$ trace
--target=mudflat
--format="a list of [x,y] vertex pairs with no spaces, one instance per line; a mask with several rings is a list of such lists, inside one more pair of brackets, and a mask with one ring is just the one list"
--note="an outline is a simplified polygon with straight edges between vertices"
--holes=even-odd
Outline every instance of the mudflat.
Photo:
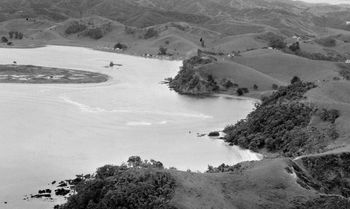
[[108,75],[98,73],[79,70],[67,69],[46,67],[29,65],[0,65],[0,83],[23,83],[40,84],[61,83],[65,84],[84,83],[100,83],[105,82],[109,79]]

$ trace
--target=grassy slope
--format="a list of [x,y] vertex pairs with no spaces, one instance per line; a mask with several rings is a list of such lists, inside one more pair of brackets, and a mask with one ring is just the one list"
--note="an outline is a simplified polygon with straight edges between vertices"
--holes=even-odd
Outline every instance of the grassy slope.
[[[71,18],[63,22],[55,23],[49,21],[37,19],[35,22],[22,19],[18,19],[0,22],[0,36],[8,36],[8,31],[15,30],[24,33],[24,37],[23,40],[10,40],[14,43],[14,47],[40,46],[46,44],[73,45],[87,46],[94,48],[101,48],[105,47],[112,49],[115,44],[119,42],[126,44],[129,48],[125,53],[141,55],[145,53],[149,53],[154,55],[158,54],[160,45],[168,48],[168,52],[173,54],[177,57],[188,57],[195,53],[200,44],[199,39],[202,37],[209,42],[218,36],[218,33],[186,23],[184,31],[172,25],[172,23],[164,24],[156,26],[155,29],[159,31],[159,36],[144,40],[143,35],[146,29],[137,29],[135,34],[126,34],[124,25],[118,22],[97,16],[90,17],[79,19],[73,19]],[[112,23],[112,31],[105,34],[103,38],[97,40],[93,40],[89,38],[75,35],[77,34],[66,35],[64,31],[73,21],[77,21],[85,23],[92,22],[97,26],[107,23]],[[169,44],[164,43],[169,40]],[[7,47],[4,43],[2,47]]]
[[255,83],[259,88],[259,90],[265,91],[267,90],[271,90],[272,84],[279,84],[277,85],[283,84],[279,81],[252,68],[232,62],[226,61],[222,62],[210,64],[201,67],[199,71],[202,73],[209,74],[213,75],[215,79],[220,80],[225,78],[230,80],[235,83],[239,84],[240,87],[244,87],[252,89]]
[[298,76],[304,80],[309,81],[314,81],[327,79],[331,79],[335,76],[337,76],[336,72],[337,68],[334,63],[322,61],[315,61],[287,54],[277,51],[267,49],[265,50],[258,50],[244,53],[242,57],[235,57],[234,61],[239,63],[250,67],[279,80],[288,84],[293,76]]
[[291,202],[295,199],[302,199],[307,200],[316,197],[315,191],[306,190],[296,183],[296,179],[294,175],[288,173],[285,168],[289,166],[290,162],[288,159],[271,159],[258,162],[246,163],[242,164],[244,168],[231,173],[204,174],[180,172],[174,172],[173,175],[178,183],[173,200],[175,206],[182,209],[204,208],[202,209],[220,208],[224,209],[247,208],[252,209],[267,208],[271,209],[288,208],[292,206]]
[[[315,191],[306,190],[298,185],[294,177],[285,171],[288,161],[284,159],[275,159],[273,160],[265,160],[257,163],[240,173],[208,174],[201,174],[182,172],[174,172],[178,185],[175,196],[173,200],[174,204],[180,208],[285,208],[293,198],[306,198],[305,200],[316,197]],[[135,36],[125,35],[123,24],[113,21],[113,30],[100,40],[94,41],[73,36],[66,37],[62,33],[70,20],[58,24],[57,28],[50,28],[56,24],[45,20],[34,23],[29,23],[22,20],[11,20],[0,23],[0,35],[6,35],[9,30],[15,29],[24,32],[26,39],[19,41],[14,41],[16,46],[27,46],[31,44],[42,44],[47,43],[85,45],[96,48],[104,46],[112,47],[115,43],[120,41],[132,47],[127,52],[139,54],[148,53],[156,54],[160,45],[164,44],[167,39],[171,42],[168,47],[172,52],[176,49],[180,55],[189,56],[194,53],[199,46],[198,40],[202,35],[204,29],[193,27],[188,32],[172,28],[161,33],[159,37],[145,40]],[[269,89],[272,83],[283,84],[289,83],[290,79],[296,75],[305,80],[330,80],[337,75],[334,63],[310,60],[269,50],[255,50],[243,53],[243,57],[235,57],[232,63],[227,61],[205,66],[202,70],[220,78],[228,76],[234,77],[241,86],[251,88],[252,84],[257,84],[262,90]],[[350,103],[349,99],[350,85],[347,81],[333,81],[322,83],[319,87],[307,93],[309,100],[321,107],[333,108],[341,110],[341,116],[337,119],[336,124],[340,137],[330,148],[337,147],[329,152],[350,151],[348,127],[350,127]],[[215,36],[208,31],[204,36],[208,43],[208,48],[226,52],[237,50],[244,51],[251,48],[260,48],[267,45],[254,39],[253,35],[240,35],[221,38],[219,33]],[[317,50],[324,51],[323,47],[316,45],[312,46],[304,45],[310,51]],[[340,44],[337,49],[346,51],[349,47],[345,44]]]
[[[320,107],[331,109],[329,108],[337,109],[341,112],[340,117],[336,121],[336,126],[337,130],[340,135],[339,139],[334,144],[330,145],[330,148],[338,148],[335,150],[344,151],[350,151],[350,139],[349,141],[350,135],[349,131],[350,123],[350,101],[349,97],[350,87],[350,81],[331,81],[333,82],[328,82],[322,85],[318,88],[312,90],[306,94],[308,100]],[[331,151],[334,152],[334,150]]]

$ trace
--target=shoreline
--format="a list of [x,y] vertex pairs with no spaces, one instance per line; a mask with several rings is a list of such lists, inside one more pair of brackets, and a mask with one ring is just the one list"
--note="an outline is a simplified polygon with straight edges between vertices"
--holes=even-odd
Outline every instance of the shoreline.
[[[144,56],[145,53],[137,52],[137,50],[133,51],[129,49],[128,49],[124,51],[117,51],[115,50],[111,47],[104,46],[100,44],[95,44],[87,43],[75,42],[59,41],[55,40],[57,41],[38,42],[26,43],[21,43],[17,45],[9,46],[5,45],[1,45],[0,48],[13,49],[27,49],[42,48],[48,46],[58,46],[75,47],[88,48],[88,49],[100,51],[105,52],[109,52],[113,53],[126,55],[140,57],[145,58],[163,60],[178,61],[182,61],[187,58],[184,56],[176,55],[168,56],[154,55],[148,56]],[[108,45],[113,45],[113,43],[106,42],[105,45],[110,44]]]
[[[0,48],[13,49],[30,49],[41,48],[49,46],[59,46],[74,47],[78,47],[85,48],[98,51],[114,53],[122,55],[125,55],[138,57],[152,59],[161,60],[178,61],[182,61],[187,58],[180,56],[167,57],[171,59],[168,59],[160,57],[146,57],[139,53],[133,53],[127,50],[123,52],[120,52],[116,51],[111,48],[108,49],[101,46],[94,46],[90,44],[87,44],[75,42],[66,43],[68,42],[59,42],[53,41],[55,42],[28,44],[26,44],[18,46],[13,46],[7,47],[1,46]],[[215,96],[223,96],[238,99],[242,98],[243,99],[252,99],[257,101],[257,102],[261,101],[261,99],[262,95],[266,93],[266,91],[258,91],[254,92],[251,92],[242,96],[236,96],[238,95],[223,92],[215,93],[210,93],[207,95],[193,95],[189,94],[187,95],[194,96],[202,96],[206,97]]]

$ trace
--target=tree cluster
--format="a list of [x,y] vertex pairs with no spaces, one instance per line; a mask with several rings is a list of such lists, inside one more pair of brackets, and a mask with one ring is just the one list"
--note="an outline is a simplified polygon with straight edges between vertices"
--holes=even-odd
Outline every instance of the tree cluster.
[[97,40],[102,38],[104,34],[103,30],[100,28],[93,28],[86,30],[84,34],[84,35],[96,40]]
[[84,24],[77,22],[79,21],[75,21],[67,27],[65,31],[66,34],[69,35],[78,33],[83,31],[87,29],[87,26]]
[[277,103],[281,103],[287,101],[296,101],[302,99],[305,93],[311,89],[316,87],[315,83],[309,82],[304,82],[298,81],[300,82],[295,82],[292,84],[288,86],[284,87],[279,87],[278,91],[274,92],[271,96],[267,97],[263,97],[262,100],[263,104],[265,105]]
[[208,168],[206,172],[209,173],[216,173],[233,172],[239,170],[241,168],[241,164],[237,164],[232,166],[228,165],[227,165],[223,163],[224,164],[219,165],[218,167],[214,167],[210,165],[208,165]]
[[[298,101],[302,99],[305,92],[315,87],[314,83],[304,82],[294,78],[294,83],[286,87],[280,87],[278,91],[274,92],[271,96],[263,98],[262,103],[257,105],[255,110],[248,115],[246,119],[239,121],[236,125],[227,126],[224,131],[226,134],[225,141],[233,145],[238,145],[242,147],[256,151],[266,148],[268,151],[277,152],[285,156],[297,156],[306,152],[309,152],[313,149],[317,149],[322,147],[326,139],[337,137],[334,133],[335,129],[330,126],[329,130],[307,129],[308,125],[314,113],[314,108]],[[333,122],[340,114],[336,111],[321,111],[324,120]]]
[[16,31],[10,31],[9,34],[9,38],[12,39],[19,39],[19,40],[23,39],[23,33]]
[[302,142],[290,141],[290,134],[294,133],[298,133],[298,130],[307,126],[311,118],[312,108],[309,107],[301,103],[284,104],[260,105],[256,110],[249,114],[246,120],[241,120],[235,125],[226,127],[224,131],[227,135],[225,140],[231,144],[240,146],[257,152],[259,149],[266,148],[272,152],[278,151],[286,149],[287,153],[290,149],[289,146],[291,142],[297,145],[302,145]]
[[60,209],[143,209],[176,209],[168,203],[173,195],[175,187],[175,181],[171,175],[161,168],[163,168],[161,163],[157,161],[142,161],[140,157],[134,156],[129,158],[128,162],[129,166],[125,165],[117,166],[107,165],[98,169],[94,177],[82,181],[76,185],[76,194],[69,197],[67,203],[57,207]]

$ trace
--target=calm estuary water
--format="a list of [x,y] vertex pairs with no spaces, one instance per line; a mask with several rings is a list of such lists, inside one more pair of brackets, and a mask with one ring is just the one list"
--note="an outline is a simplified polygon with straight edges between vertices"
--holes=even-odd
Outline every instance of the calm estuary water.
[[[220,130],[227,125],[245,117],[254,108],[254,100],[241,100],[223,97],[195,98],[179,95],[160,83],[165,78],[175,76],[182,62],[156,60],[104,52],[84,48],[56,46],[48,46],[43,48],[29,49],[0,49],[0,64],[11,64],[14,60],[19,64],[25,64],[76,69],[104,73],[111,77],[110,81],[100,84],[0,84],[0,208],[19,209],[43,209],[52,208],[55,202],[34,200],[28,201],[22,200],[25,194],[34,194],[54,180],[61,180],[73,177],[77,174],[94,172],[96,168],[105,164],[119,164],[126,161],[129,156],[138,155],[145,159],[154,159],[162,161],[166,167],[172,166],[184,170],[188,169],[204,171],[208,164],[217,166],[222,163],[232,164],[248,160],[257,160],[258,156],[250,152],[226,145],[222,141],[205,137],[197,137],[197,133],[207,133],[214,130]],[[112,68],[105,67],[111,60],[124,66]]]

